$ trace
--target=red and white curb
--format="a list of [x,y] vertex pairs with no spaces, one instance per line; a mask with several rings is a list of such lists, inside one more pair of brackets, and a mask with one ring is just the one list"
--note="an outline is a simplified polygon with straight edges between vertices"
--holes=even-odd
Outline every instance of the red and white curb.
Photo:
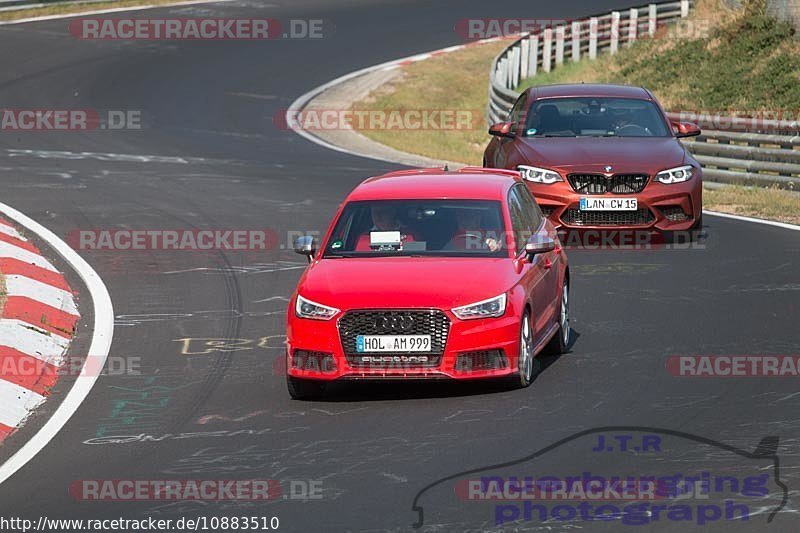
[[11,222],[0,218],[0,270],[5,278],[6,301],[0,320],[0,443],[24,423],[33,411],[43,403],[58,379],[65,355],[80,317],[70,288],[65,278]]
[[[72,294],[64,278],[16,228],[23,228],[25,234],[37,236],[75,272],[89,292],[83,299],[84,310],[91,303],[93,318],[90,324],[91,340],[82,369],[69,390],[46,421],[13,455],[0,465],[0,485],[31,460],[48,444],[69,421],[89,395],[99,377],[108,357],[113,337],[114,313],[110,295],[102,280],[90,265],[57,235],[25,214],[0,201],[0,215],[14,224],[0,224],[0,268],[12,281],[10,285],[15,294],[10,294],[5,309],[0,339],[11,339],[5,349],[20,351],[20,357],[33,357],[29,361],[57,367],[61,364],[77,320],[77,315]],[[0,400],[0,411],[5,420],[4,424],[13,431],[46,396],[46,383],[24,384],[16,383],[0,371],[3,390]]]

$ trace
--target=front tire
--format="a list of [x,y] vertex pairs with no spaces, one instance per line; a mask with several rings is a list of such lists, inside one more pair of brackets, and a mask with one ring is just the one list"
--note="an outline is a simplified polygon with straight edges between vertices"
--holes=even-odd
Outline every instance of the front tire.
[[520,327],[520,333],[519,352],[517,360],[518,364],[517,383],[518,388],[526,388],[531,384],[540,364],[539,360],[534,357],[533,349],[532,330],[531,326],[530,313],[526,310],[523,316]]
[[561,304],[559,314],[559,325],[558,330],[546,348],[547,352],[554,355],[559,355],[567,352],[570,340],[571,330],[569,319],[569,285],[566,277],[562,284]]
[[325,384],[321,382],[292,377],[287,375],[286,378],[288,392],[291,398],[297,400],[311,399],[321,396],[324,392],[325,388]]

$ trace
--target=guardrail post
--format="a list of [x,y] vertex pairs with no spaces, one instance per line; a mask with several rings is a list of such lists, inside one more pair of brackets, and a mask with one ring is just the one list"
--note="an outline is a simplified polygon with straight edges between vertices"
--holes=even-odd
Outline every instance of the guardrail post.
[[589,56],[590,60],[596,59],[597,55],[598,34],[599,24],[599,19],[594,17],[590,19],[589,46]]
[[528,75],[531,77],[535,76],[538,72],[539,39],[539,35],[533,35],[530,39],[530,47],[529,58]]
[[657,29],[657,4],[649,4],[648,27],[648,33],[650,37],[654,37]]
[[580,46],[580,41],[582,25],[580,21],[573,21],[571,29],[572,53],[572,61],[576,62],[580,60],[581,51]]
[[638,35],[638,9],[633,7],[630,11],[629,19],[629,23],[627,45],[629,46],[637,39]]
[[529,57],[530,48],[529,45],[530,37],[520,41],[520,49],[521,53],[520,66],[520,79],[524,79],[528,77]]
[[516,47],[512,49],[510,66],[511,70],[510,72],[511,84],[510,88],[513,89],[517,87],[519,83],[519,78],[521,67],[521,52],[520,47]]
[[689,12],[689,0],[681,0],[680,5],[681,12],[681,16],[682,18],[686,18],[688,16]]
[[542,67],[545,72],[551,72],[552,50],[552,45],[553,33],[552,28],[546,28],[544,31],[543,54]]
[[620,13],[616,11],[611,13],[611,24],[610,47],[610,52],[612,55],[617,53],[619,45],[620,18]]
[[556,40],[555,63],[558,67],[559,66],[563,65],[564,61],[565,39],[565,26],[560,26],[556,28]]
[[507,57],[500,60],[498,67],[498,75],[499,81],[504,87],[508,87],[507,77],[508,71],[507,65],[508,61]]

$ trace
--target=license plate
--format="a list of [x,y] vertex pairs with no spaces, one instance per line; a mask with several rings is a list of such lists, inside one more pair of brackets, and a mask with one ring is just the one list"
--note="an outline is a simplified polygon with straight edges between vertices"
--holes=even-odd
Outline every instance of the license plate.
[[637,198],[590,197],[582,197],[580,200],[580,211],[636,211],[638,208],[638,202]]
[[405,336],[387,335],[378,336],[360,335],[357,338],[357,353],[363,353],[406,352],[431,352],[431,335],[409,335]]

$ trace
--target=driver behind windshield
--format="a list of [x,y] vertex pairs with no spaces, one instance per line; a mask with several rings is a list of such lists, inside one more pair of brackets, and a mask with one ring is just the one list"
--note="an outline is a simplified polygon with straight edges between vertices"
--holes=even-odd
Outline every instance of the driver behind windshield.
[[482,222],[482,211],[477,209],[470,209],[458,209],[455,215],[457,226],[455,233],[443,249],[448,250],[484,250],[488,249],[493,252],[497,251],[500,247],[496,233],[487,232]]

